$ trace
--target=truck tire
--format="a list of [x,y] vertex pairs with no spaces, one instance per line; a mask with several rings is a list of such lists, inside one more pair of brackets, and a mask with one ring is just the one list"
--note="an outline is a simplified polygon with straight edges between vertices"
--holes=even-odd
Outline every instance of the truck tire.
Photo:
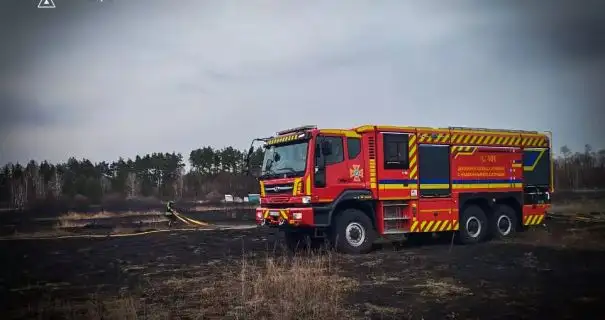
[[363,212],[359,210],[351,208],[343,211],[336,217],[333,231],[331,235],[332,243],[337,251],[350,254],[361,254],[370,252],[373,244],[376,238],[376,233],[373,227],[372,222],[368,216]]
[[459,242],[463,244],[475,244],[483,241],[488,233],[488,221],[482,208],[476,205],[470,205],[464,209],[460,218],[460,225],[458,235]]
[[516,213],[514,209],[507,205],[499,204],[494,207],[494,213],[489,223],[490,225],[490,233],[494,239],[499,239],[510,238],[515,234],[517,225],[517,218]]

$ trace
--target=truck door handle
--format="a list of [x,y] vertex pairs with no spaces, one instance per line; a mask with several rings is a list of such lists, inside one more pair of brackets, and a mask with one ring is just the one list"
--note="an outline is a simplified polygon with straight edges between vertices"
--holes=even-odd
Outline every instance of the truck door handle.
[[339,178],[338,181],[339,182],[343,183],[348,182],[348,179],[344,178]]

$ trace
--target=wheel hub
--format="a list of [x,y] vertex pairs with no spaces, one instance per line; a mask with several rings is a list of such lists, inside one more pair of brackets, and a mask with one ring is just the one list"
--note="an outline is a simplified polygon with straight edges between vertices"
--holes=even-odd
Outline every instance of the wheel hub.
[[352,246],[357,247],[361,245],[365,240],[365,230],[360,224],[356,222],[351,222],[346,228],[345,233],[347,242]]
[[509,217],[505,215],[502,215],[498,218],[497,223],[498,231],[503,235],[508,235],[511,231],[512,227],[512,223]]
[[466,225],[466,229],[470,237],[474,238],[478,237],[482,229],[482,227],[481,223],[478,218],[475,217],[471,217],[467,220]]

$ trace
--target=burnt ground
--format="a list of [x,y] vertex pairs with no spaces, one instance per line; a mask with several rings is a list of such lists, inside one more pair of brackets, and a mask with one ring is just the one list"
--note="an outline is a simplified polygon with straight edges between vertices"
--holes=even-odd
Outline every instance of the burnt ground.
[[[168,229],[168,220],[162,211],[149,211],[107,212],[80,213],[66,214],[54,217],[41,217],[15,213],[7,214],[0,214],[0,237],[30,237],[59,236],[83,234],[116,234],[136,232],[142,232]],[[254,209],[230,208],[217,208],[206,211],[184,210],[180,212],[183,216],[211,224],[216,227],[225,227],[246,225],[250,226],[255,224]],[[188,226],[177,220],[176,227],[186,227]]]
[[[400,246],[388,244],[379,245],[370,254],[358,256],[331,254],[330,259],[336,273],[354,283],[354,288],[347,292],[343,305],[351,317],[382,319],[554,319],[599,319],[605,317],[605,223],[551,220],[546,227],[539,227],[519,234],[512,241],[492,241],[473,246],[451,245],[449,234],[439,238],[412,239]],[[205,290],[213,287],[230,270],[236,270],[245,257],[249,263],[260,262],[268,256],[281,255],[282,235],[265,229],[235,230],[174,231],[115,238],[78,238],[43,240],[16,240],[0,241],[0,310],[10,318],[48,317],[48,306],[63,301],[69,306],[100,297],[136,296],[137,304],[144,303],[145,307],[138,313],[145,318],[197,318],[222,318],[223,314],[209,310],[203,300]]]

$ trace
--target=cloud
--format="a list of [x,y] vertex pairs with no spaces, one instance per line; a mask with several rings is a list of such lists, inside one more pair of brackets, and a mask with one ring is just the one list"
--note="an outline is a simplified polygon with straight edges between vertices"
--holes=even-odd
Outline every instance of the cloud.
[[[593,71],[602,53],[582,54],[590,41],[561,41],[547,37],[587,27],[577,22],[589,12],[575,12],[573,18],[551,6],[551,16],[539,11],[538,7],[520,8],[514,3],[498,4],[475,1],[458,3],[395,1],[321,1],[287,2],[280,1],[184,2],[178,5],[157,1],[133,1],[104,4],[82,2],[70,9],[71,3],[57,3],[59,13],[28,12],[44,19],[52,29],[52,40],[40,40],[51,31],[28,27],[24,42],[11,48],[10,58],[24,65],[23,71],[8,67],[0,82],[17,99],[39,101],[51,113],[45,130],[31,130],[32,124],[18,120],[0,149],[0,162],[44,158],[57,161],[72,155],[101,161],[148,152],[175,151],[187,154],[192,149],[205,145],[246,147],[252,137],[265,136],[284,128],[309,123],[332,127],[347,127],[368,123],[440,126],[457,125],[552,130],[556,133],[556,147],[567,144],[576,149],[586,143],[598,144],[598,112],[593,108],[603,97],[594,89],[602,73]],[[557,53],[561,46],[569,46],[568,54]]]

